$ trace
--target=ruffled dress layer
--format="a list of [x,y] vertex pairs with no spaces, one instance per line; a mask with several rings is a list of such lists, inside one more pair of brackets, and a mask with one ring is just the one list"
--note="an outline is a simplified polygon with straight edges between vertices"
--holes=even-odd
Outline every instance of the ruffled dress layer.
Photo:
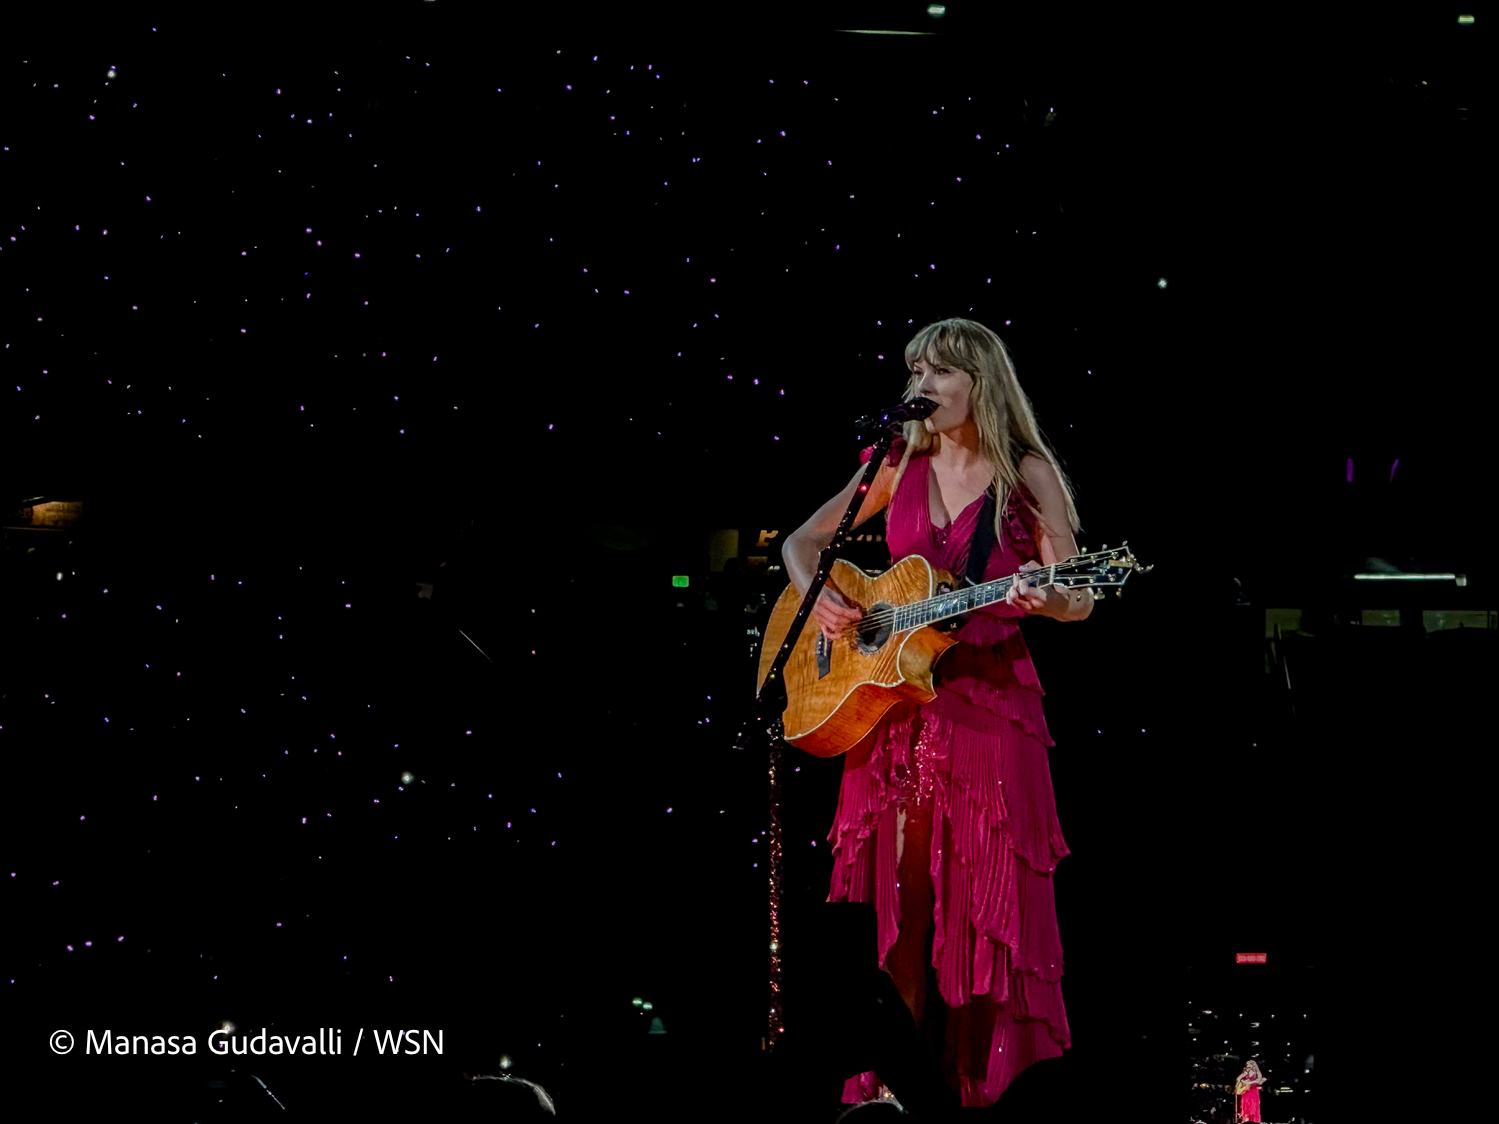
[[1261,1121],[1260,1108],[1260,1087],[1254,1086],[1239,1097],[1238,1111],[1240,1120],[1247,1122],[1257,1122]]

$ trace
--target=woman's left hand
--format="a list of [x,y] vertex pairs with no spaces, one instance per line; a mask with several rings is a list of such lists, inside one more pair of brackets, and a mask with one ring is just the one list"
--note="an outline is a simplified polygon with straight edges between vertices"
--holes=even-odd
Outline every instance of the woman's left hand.
[[[1054,586],[1039,590],[1023,578],[1017,578],[1005,598],[1006,603],[1020,608],[1029,614],[1051,616],[1058,601],[1065,605],[1065,595],[1058,594]],[[1022,567],[1022,571],[1031,571],[1043,568],[1037,561],[1028,561]]]

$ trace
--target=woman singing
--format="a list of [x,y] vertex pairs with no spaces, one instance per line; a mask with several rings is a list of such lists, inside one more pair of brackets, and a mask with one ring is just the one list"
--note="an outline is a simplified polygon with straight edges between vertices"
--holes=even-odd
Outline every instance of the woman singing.
[[1259,1087],[1265,1083],[1257,1062],[1252,1059],[1247,1062],[1236,1082],[1235,1091],[1238,1098],[1238,1105],[1235,1119],[1239,1122],[1260,1121]]
[[[879,966],[890,974],[963,1106],[991,1106],[1020,1072],[1071,1047],[1060,983],[1063,959],[1054,907],[1052,875],[1067,849],[1057,818],[1047,756],[1051,741],[1042,711],[1042,689],[1017,621],[1028,614],[1080,622],[1092,612],[1092,592],[1034,588],[1021,580],[1002,602],[974,611],[934,669],[935,700],[925,705],[899,703],[847,756],[833,829],[834,869],[828,901],[870,902],[877,908]],[[949,319],[922,328],[905,350],[910,379],[905,398],[926,397],[938,404],[929,418],[907,423],[863,500],[858,522],[887,509],[887,538],[894,560],[918,553],[961,580],[985,496],[993,493],[995,543],[981,575],[985,582],[1075,556],[1078,518],[1069,485],[1039,430],[1004,344],[992,330],[971,320]],[[782,552],[790,579],[804,595],[862,476],[862,472],[787,539]],[[813,609],[815,621],[831,641],[862,613],[829,582]],[[841,1100],[848,1104],[877,1098],[882,1090],[877,1073],[849,1077]]]

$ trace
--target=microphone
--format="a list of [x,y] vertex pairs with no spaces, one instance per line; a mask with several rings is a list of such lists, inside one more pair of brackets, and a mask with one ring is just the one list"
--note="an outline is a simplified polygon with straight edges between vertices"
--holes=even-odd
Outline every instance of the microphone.
[[937,403],[929,399],[918,397],[903,402],[878,414],[869,415],[859,418],[856,424],[857,430],[862,433],[888,426],[900,425],[909,420],[922,420],[928,417],[938,408]]

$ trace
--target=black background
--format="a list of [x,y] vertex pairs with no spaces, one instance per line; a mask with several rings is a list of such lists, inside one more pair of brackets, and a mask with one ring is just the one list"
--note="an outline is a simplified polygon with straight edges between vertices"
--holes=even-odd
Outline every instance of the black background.
[[[48,1088],[103,1099],[198,1097],[213,1060],[54,1058],[44,1037],[57,1027],[203,1036],[222,1020],[284,1034],[363,1025],[448,1028],[442,1059],[271,1059],[255,1070],[292,1108],[412,1101],[505,1053],[568,1109],[637,1090],[690,1109],[733,1102],[761,1083],[766,1002],[765,754],[733,747],[753,689],[753,641],[778,582],[709,573],[708,531],[791,532],[855,470],[853,418],[901,397],[904,343],[926,322],[966,315],[998,331],[1076,490],[1085,547],[1125,541],[1155,570],[1076,629],[1037,619],[1024,626],[1045,687],[1059,815],[1072,853],[1055,876],[1073,1050],[1026,1077],[1077,1118],[1105,1103],[1179,1112],[1183,970],[1255,950],[1317,966],[1331,1101],[1371,1032],[1442,1040],[1465,970],[1492,631],[1348,630],[1364,609],[1493,609],[1488,524],[1493,367],[1476,329],[1493,213],[1477,165],[1487,24],[1442,12],[1121,18],[884,4],[712,14],[698,7],[544,20],[410,2],[327,17],[291,7],[22,29],[6,42],[0,484],[6,505],[3,736],[8,767],[5,982],[17,1007],[12,1053]],[[783,769],[785,976],[794,986],[798,927],[824,898],[840,762],[792,755]],[[1266,653],[1263,610],[1283,605],[1330,623],[1297,650],[1292,700]],[[76,528],[49,534],[23,525],[35,498],[83,503]],[[1352,581],[1378,567],[1465,573],[1468,585]],[[667,1030],[647,1038],[639,996]],[[848,553],[883,565],[877,543]]]

